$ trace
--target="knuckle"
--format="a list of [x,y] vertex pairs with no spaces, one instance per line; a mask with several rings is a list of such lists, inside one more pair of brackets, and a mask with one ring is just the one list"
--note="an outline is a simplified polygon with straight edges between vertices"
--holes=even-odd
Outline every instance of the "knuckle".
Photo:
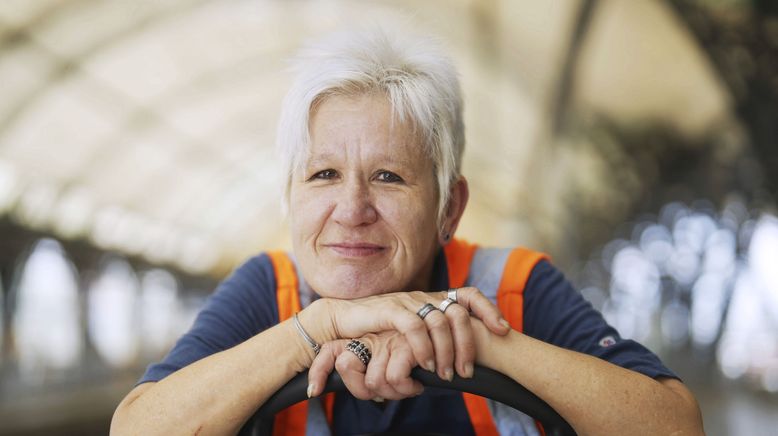
[[367,388],[372,390],[376,390],[380,385],[381,384],[377,377],[369,375],[365,377],[364,381]]
[[335,367],[338,372],[342,373],[350,369],[348,360],[345,358],[338,358],[335,363]]
[[467,310],[462,306],[458,304],[450,305],[446,313],[450,317],[452,322],[458,324],[462,324],[466,322],[470,316]]
[[426,293],[422,291],[414,291],[407,293],[407,294],[415,300],[425,300],[426,296]]
[[433,329],[440,329],[447,328],[448,326],[448,322],[445,317],[437,316],[428,316],[429,323],[431,331]]
[[486,298],[477,288],[471,287],[467,287],[464,293],[468,300],[473,302],[481,300],[486,299]]
[[426,323],[417,317],[411,320],[409,327],[409,333],[414,334],[420,334],[426,332],[427,328]]
[[326,342],[326,343],[322,345],[322,349],[320,350],[320,354],[323,352],[327,353],[324,355],[334,354],[335,348],[335,344],[332,342]]

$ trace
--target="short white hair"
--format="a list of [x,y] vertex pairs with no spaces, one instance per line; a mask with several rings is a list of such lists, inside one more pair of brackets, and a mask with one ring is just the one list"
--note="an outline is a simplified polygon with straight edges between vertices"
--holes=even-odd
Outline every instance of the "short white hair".
[[281,155],[286,176],[284,207],[288,206],[293,173],[302,166],[310,143],[309,118],[316,105],[329,96],[337,95],[356,96],[379,91],[388,97],[395,118],[402,122],[409,121],[418,130],[427,154],[433,162],[439,196],[438,213],[438,225],[442,223],[450,196],[451,186],[460,177],[462,156],[465,142],[460,85],[455,67],[436,40],[412,34],[402,26],[393,27],[375,26],[371,28],[335,33],[303,49],[292,62],[296,77],[283,102],[278,128],[277,148]]

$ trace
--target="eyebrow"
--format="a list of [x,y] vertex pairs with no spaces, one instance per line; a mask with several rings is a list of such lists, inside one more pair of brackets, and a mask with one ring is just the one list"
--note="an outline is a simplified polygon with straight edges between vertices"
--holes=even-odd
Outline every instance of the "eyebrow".
[[[336,154],[328,152],[310,156],[305,162],[305,167],[327,165],[331,160],[335,159]],[[378,160],[382,163],[389,165],[404,167],[408,167],[412,166],[412,160],[403,158],[399,158],[388,155],[383,155],[378,157]]]

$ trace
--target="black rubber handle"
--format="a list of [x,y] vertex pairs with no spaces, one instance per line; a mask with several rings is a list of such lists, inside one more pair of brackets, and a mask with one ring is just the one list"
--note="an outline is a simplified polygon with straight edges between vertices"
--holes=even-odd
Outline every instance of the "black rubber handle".
[[[543,424],[545,434],[549,436],[564,436],[576,434],[570,425],[553,409],[544,401],[515,381],[498,372],[484,367],[476,366],[474,370],[474,378],[464,379],[455,375],[454,380],[450,382],[439,378],[436,374],[417,368],[412,371],[412,377],[420,382],[425,386],[442,388],[471,393],[497,401],[529,415]],[[246,423],[240,433],[241,436],[270,436],[272,432],[273,418],[276,413],[294,404],[307,399],[307,371],[297,375],[266,401],[263,405]],[[327,380],[324,392],[343,392],[347,390],[338,372],[332,372]]]

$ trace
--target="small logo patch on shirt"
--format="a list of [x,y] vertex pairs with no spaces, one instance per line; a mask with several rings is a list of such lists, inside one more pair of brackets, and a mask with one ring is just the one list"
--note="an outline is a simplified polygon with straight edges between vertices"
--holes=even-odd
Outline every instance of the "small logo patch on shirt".
[[612,336],[606,336],[599,341],[599,345],[604,348],[614,345],[616,342],[615,338]]

